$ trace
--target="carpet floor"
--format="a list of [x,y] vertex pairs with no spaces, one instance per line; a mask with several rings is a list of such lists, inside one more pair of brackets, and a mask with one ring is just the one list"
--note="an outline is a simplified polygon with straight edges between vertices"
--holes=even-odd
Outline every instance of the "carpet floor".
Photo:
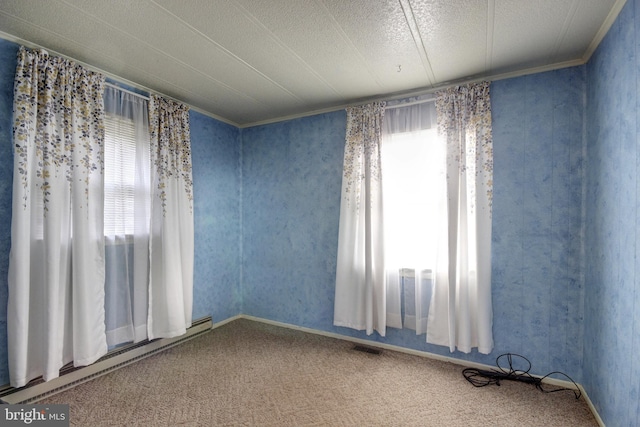
[[37,404],[65,403],[70,405],[70,421],[72,426],[449,426],[507,426],[511,427],[544,426],[598,426],[584,399],[576,399],[572,392],[542,393],[531,385],[507,381],[500,386],[474,387],[465,380],[458,365],[387,350],[378,355],[355,351],[349,342],[241,319],[229,323],[182,344],[56,395],[50,396]]

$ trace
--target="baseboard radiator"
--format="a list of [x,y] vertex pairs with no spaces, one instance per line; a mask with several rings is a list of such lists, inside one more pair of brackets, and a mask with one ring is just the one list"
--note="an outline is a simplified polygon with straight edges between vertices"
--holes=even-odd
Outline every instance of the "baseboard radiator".
[[191,326],[184,335],[178,337],[157,339],[152,341],[146,340],[138,343],[116,348],[91,365],[77,368],[69,364],[62,368],[59,377],[45,383],[41,378],[33,380],[24,387],[18,388],[7,386],[0,388],[0,402],[7,404],[20,404],[33,403],[46,397],[64,391],[77,385],[91,380],[177,345],[208,332],[212,329],[212,317],[206,317],[193,322]]

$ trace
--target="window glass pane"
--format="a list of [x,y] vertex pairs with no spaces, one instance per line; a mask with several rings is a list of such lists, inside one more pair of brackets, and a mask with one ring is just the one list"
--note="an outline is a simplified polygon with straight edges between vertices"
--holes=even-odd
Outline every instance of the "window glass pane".
[[106,236],[133,234],[135,176],[136,138],[135,128],[133,120],[110,114],[107,114],[105,120],[105,158],[104,181],[104,228]]
[[397,133],[385,136],[382,147],[384,210],[385,236],[385,262],[392,268],[434,268],[435,262],[439,211],[445,184],[444,167],[444,149],[437,137],[436,129],[430,129],[414,132]]

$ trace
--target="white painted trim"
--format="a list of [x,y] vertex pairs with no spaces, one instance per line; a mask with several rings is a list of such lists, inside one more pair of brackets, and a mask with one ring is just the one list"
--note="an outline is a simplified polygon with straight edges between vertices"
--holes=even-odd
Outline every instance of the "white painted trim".
[[584,63],[588,62],[591,57],[606,35],[622,10],[625,5],[627,0],[617,0],[599,30],[594,37],[587,49],[582,59]]
[[579,383],[579,390],[581,391],[582,395],[600,427],[606,427],[606,426],[604,422],[600,416],[584,388]]
[[235,316],[225,319],[219,322],[213,323],[211,327],[212,330],[220,327],[239,319],[241,319],[244,317],[241,315],[235,315]]
[[[485,76],[470,76],[454,81],[441,83],[437,85],[414,89],[407,91],[387,94],[382,96],[360,99],[353,102],[296,114],[288,115],[266,120],[243,124],[239,124],[193,106],[188,106],[193,110],[207,116],[240,129],[270,124],[342,110],[348,107],[376,101],[401,99],[426,94],[430,94],[448,87],[480,81],[493,81],[512,78],[586,64],[593,54],[617,18],[626,3],[626,0],[617,0],[610,12],[588,47],[582,58],[548,65],[509,72],[496,74],[489,74]],[[55,51],[49,51],[53,54],[73,60],[89,69],[99,72],[115,80],[149,93],[157,93],[165,98],[176,99],[167,95],[159,93],[148,88],[115,75]],[[44,48],[36,44],[4,32],[0,31],[0,38],[32,48]]]
[[[0,38],[26,47],[32,49],[41,49],[46,50],[49,54],[61,57],[73,61],[89,70],[100,73],[106,77],[114,80],[118,82],[145,92],[149,94],[155,94],[188,106],[189,109],[219,121],[233,126],[239,128],[237,123],[194,106],[170,96],[159,92],[106,71],[92,65],[56,51],[41,46],[37,44],[10,34],[0,31]],[[112,85],[121,89],[118,85]],[[145,96],[134,93],[135,95]]]
[[346,109],[348,107],[357,106],[372,102],[398,100],[417,96],[433,94],[438,91],[454,86],[483,81],[494,81],[512,78],[577,66],[584,65],[585,61],[581,59],[577,59],[544,66],[536,67],[510,72],[477,77],[469,77],[454,81],[446,82],[436,86],[430,87],[425,87],[403,92],[393,93],[377,97],[361,99],[353,102],[311,111],[295,114],[280,117],[241,125],[236,125],[241,129],[271,124],[291,120],[339,111]]
[[[104,358],[92,364],[72,371],[46,382],[20,388],[1,398],[3,402],[10,404],[33,403],[41,399],[61,392],[123,367],[194,338],[211,331],[211,318],[193,322],[194,326],[187,329],[187,333],[177,337],[157,339],[145,344],[131,349],[110,357],[108,353]],[[117,353],[123,349],[116,349],[111,353]],[[4,387],[3,391],[11,390],[11,387]]]
[[[411,349],[395,345],[382,343],[375,341],[351,337],[335,333],[308,328],[286,323],[261,318],[247,315],[241,315],[235,317],[267,324],[304,332],[369,346],[377,348],[390,350],[435,360],[452,363],[467,368],[474,368],[484,370],[492,370],[497,367],[480,363],[458,359],[418,350]],[[570,381],[547,377],[542,380],[543,383],[561,387],[573,390],[579,390],[587,403],[591,411],[601,427],[606,427],[584,389],[580,384],[576,385]],[[543,376],[531,375],[536,378],[541,378]]]
[[[335,333],[302,327],[294,325],[246,315],[241,315],[242,318],[258,322],[314,334],[365,345],[369,346],[417,356],[450,363],[465,367],[487,370],[495,369],[496,367],[480,363],[469,361],[408,348],[390,344],[381,343],[376,341],[351,337]],[[560,386],[569,389],[576,390],[576,386],[569,381],[546,377],[543,382],[552,385]],[[542,378],[542,376],[531,375],[536,378]]]
[[586,62],[581,59],[577,59],[573,60],[567,61],[544,66],[534,67],[517,71],[497,74],[492,75],[490,78],[477,80],[477,81],[482,80],[495,81],[519,77],[523,77],[523,76],[541,73],[567,68],[584,65]]
[[[25,402],[34,403],[40,398],[52,395],[115,370],[156,353],[162,350],[198,336],[204,331],[218,328],[239,319],[243,319],[341,340],[364,345],[451,363],[464,367],[468,367],[486,370],[496,367],[479,363],[457,359],[450,357],[369,340],[351,337],[339,334],[266,319],[253,316],[240,314],[223,320],[219,322],[210,324],[211,320],[194,326],[187,331],[190,336],[182,336],[169,339],[160,339],[118,355],[66,374],[53,380],[30,387],[25,387],[13,393],[3,397],[2,401],[9,404],[16,404]],[[606,427],[583,387],[578,383],[578,388],[600,426]],[[575,389],[574,384],[568,381],[551,378],[545,378],[542,382],[570,389]],[[7,386],[0,391],[5,391],[11,388]],[[538,378],[542,377],[533,375]]]
[[[587,62],[615,20],[625,4],[627,0],[617,0],[614,6],[583,57],[579,59],[504,73],[492,74],[484,76],[469,76],[458,80],[441,83],[437,85],[413,89],[401,92],[391,93],[381,96],[359,99],[349,103],[279,117],[271,119],[243,124],[239,124],[193,106],[189,105],[190,109],[217,120],[241,129],[270,124],[339,111],[351,106],[355,106],[377,101],[389,101],[430,94],[448,87],[482,81],[495,81],[576,66],[583,65]],[[91,65],[54,51],[49,53],[73,60],[87,68],[101,73],[110,78],[130,86],[149,93],[156,93],[166,98],[175,99],[123,78],[107,72]],[[4,32],[0,31],[0,38],[20,44],[30,48],[44,48],[36,44]],[[184,101],[175,100],[187,105]]]

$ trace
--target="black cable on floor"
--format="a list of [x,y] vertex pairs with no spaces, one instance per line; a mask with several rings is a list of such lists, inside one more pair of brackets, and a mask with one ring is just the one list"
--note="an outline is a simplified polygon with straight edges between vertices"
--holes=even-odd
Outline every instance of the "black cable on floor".
[[[499,370],[482,370],[474,368],[467,368],[462,371],[464,376],[470,383],[476,387],[482,387],[494,384],[499,386],[501,381],[506,380],[515,381],[533,384],[541,391],[547,393],[562,391],[572,391],[577,399],[581,397],[581,392],[575,382],[566,374],[562,372],[556,371],[550,373],[541,378],[533,377],[529,372],[531,369],[531,362],[523,356],[516,354],[506,353],[501,355],[496,360],[496,364]],[[554,374],[558,374],[564,376],[575,385],[575,389],[562,388],[549,390],[550,389],[544,389],[542,384],[543,380]],[[519,370],[514,368],[514,357],[524,360],[528,366],[525,370]],[[501,365],[506,363],[508,367],[504,367]]]

